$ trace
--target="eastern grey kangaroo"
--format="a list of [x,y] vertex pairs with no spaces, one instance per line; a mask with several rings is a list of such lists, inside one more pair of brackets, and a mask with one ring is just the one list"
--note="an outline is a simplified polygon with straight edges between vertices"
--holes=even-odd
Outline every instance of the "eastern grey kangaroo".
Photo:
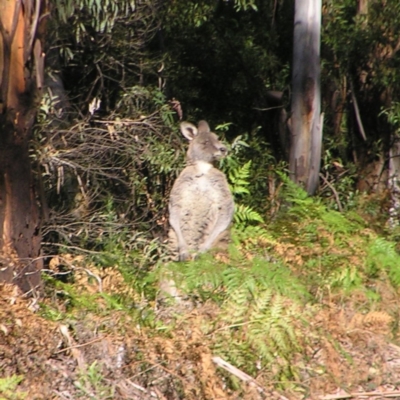
[[228,185],[226,177],[221,171],[214,167],[214,162],[227,155],[227,149],[219,140],[216,134],[210,131],[207,121],[200,121],[197,128],[192,123],[182,122],[180,126],[181,132],[190,142],[187,153],[186,166],[175,182],[171,192],[169,204],[169,220],[171,227],[169,234],[170,244],[173,251],[178,254],[178,261],[186,261],[192,254],[201,253],[213,248],[225,246],[229,235],[228,229],[231,222],[234,210],[233,198]]

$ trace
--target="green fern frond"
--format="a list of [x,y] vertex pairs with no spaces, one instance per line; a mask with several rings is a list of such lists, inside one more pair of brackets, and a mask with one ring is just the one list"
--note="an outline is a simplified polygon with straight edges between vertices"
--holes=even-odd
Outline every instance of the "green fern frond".
[[250,183],[249,178],[250,178],[251,160],[243,165],[236,168],[231,168],[228,172],[228,176],[231,190],[234,196],[237,195],[248,194],[249,192],[247,187]]
[[[233,293],[223,307],[222,321],[229,325],[229,349],[221,345],[219,349],[226,357],[230,358],[232,348],[231,343],[236,341],[237,345],[236,351],[239,352],[242,347],[247,353],[240,358],[237,353],[235,359],[244,358],[250,354],[257,354],[262,363],[267,367],[272,361],[278,357],[282,360],[282,364],[287,366],[282,369],[288,373],[291,355],[299,348],[300,333],[296,331],[294,322],[299,312],[298,306],[294,303],[290,303],[282,296],[274,294],[272,290],[264,289],[261,292],[259,287],[252,293],[244,286]],[[227,332],[223,332],[224,344],[227,337]],[[240,345],[240,340],[248,345]]]
[[330,279],[330,286],[334,287],[338,287],[342,288],[345,292],[360,286],[362,282],[362,278],[354,265],[337,270],[333,274],[332,279]]
[[396,250],[395,243],[387,241],[386,239],[377,237],[369,247],[366,261],[369,274],[373,276],[383,272],[388,274],[393,284],[399,287],[400,283],[400,254]]
[[23,376],[19,375],[13,375],[8,377],[0,378],[0,400],[22,400],[27,398],[28,393],[21,391],[23,390],[18,390],[18,385],[24,380]]
[[253,223],[263,223],[264,221],[261,215],[250,207],[241,204],[237,206],[234,216],[234,220],[236,225],[240,226],[244,226]]
[[349,234],[354,232],[359,232],[360,228],[360,221],[356,224],[352,221],[346,216],[336,211],[332,210],[327,210],[321,205],[321,221],[325,226],[328,229],[335,232]]

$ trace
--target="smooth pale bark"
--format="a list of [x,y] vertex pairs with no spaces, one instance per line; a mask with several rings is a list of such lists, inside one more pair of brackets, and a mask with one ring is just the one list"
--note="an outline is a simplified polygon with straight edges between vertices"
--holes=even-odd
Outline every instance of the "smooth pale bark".
[[29,145],[37,104],[43,80],[44,55],[42,51],[41,36],[37,31],[44,22],[43,15],[47,12],[45,0],[0,0],[0,281],[13,282],[19,285],[25,292],[35,290],[40,284],[40,270],[42,266],[40,255],[40,215],[34,187],[34,183],[29,152]]
[[291,110],[291,137],[289,166],[291,178],[300,185],[310,194],[314,194],[318,186],[321,154],[322,130],[322,119],[320,113],[320,41],[321,19],[321,0],[295,0],[295,14],[293,64],[292,84],[293,88]]
[[397,134],[393,133],[392,136],[392,142],[389,153],[389,173],[388,186],[390,191],[391,201],[391,206],[389,210],[389,225],[392,229],[399,225],[400,196],[400,138]]

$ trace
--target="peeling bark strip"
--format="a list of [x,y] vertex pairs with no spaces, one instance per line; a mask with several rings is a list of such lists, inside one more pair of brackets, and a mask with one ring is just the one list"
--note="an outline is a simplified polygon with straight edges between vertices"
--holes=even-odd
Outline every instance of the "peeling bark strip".
[[322,131],[320,111],[320,39],[321,17],[321,0],[296,0],[295,7],[295,17],[292,85],[293,85],[291,126],[291,144],[289,166],[292,179],[306,189],[309,194],[314,194],[318,186],[321,153]]
[[42,39],[37,32],[43,15],[47,8],[46,0],[18,0],[12,1],[0,0],[0,281],[15,282],[25,291],[34,290],[40,283],[40,272],[42,265],[40,258],[40,220],[29,154],[29,143],[36,110],[34,99],[38,97],[38,89],[43,81],[44,57],[42,50]]

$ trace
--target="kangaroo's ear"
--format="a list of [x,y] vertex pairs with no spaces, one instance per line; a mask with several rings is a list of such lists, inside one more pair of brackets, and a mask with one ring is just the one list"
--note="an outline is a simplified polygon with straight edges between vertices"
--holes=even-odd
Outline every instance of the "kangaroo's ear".
[[208,124],[205,120],[202,120],[198,122],[198,131],[202,133],[208,133],[210,132],[210,128]]
[[198,130],[195,125],[192,124],[188,122],[183,122],[180,124],[180,128],[183,135],[190,141],[198,134]]

